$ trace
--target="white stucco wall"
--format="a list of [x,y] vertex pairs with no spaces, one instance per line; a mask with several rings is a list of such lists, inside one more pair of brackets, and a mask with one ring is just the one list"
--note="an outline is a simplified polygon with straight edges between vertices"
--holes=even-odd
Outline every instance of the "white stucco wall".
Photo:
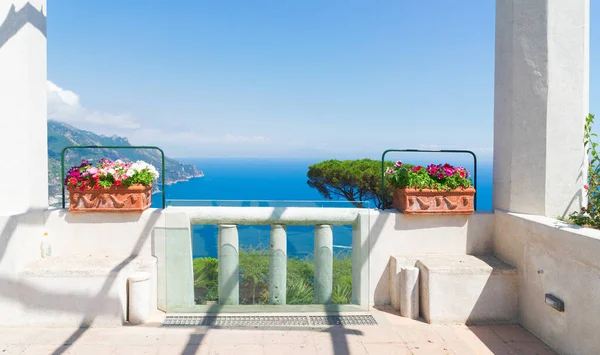
[[494,208],[515,212],[548,216],[552,217],[563,216],[586,205],[583,187],[586,181],[587,158],[583,147],[584,121],[589,112],[589,0],[563,0],[541,1],[505,0],[496,2],[495,88],[494,115]]
[[[45,26],[46,0],[9,0],[0,2],[0,155],[2,159],[0,166],[0,195],[2,199],[0,206],[0,215],[11,215],[46,208],[48,199],[47,184],[47,156],[46,41]],[[18,166],[18,174],[13,170]]]
[[[580,228],[570,228],[565,224],[550,218],[502,212],[497,210],[494,237],[494,250],[498,256],[519,269],[519,310],[521,324],[561,354],[570,354],[575,355],[600,353],[600,340],[597,335],[600,331],[600,251],[600,231]],[[550,293],[563,300],[565,305],[565,312],[561,313],[545,304],[545,293]]]
[[494,213],[484,212],[477,212],[470,216],[417,216],[405,215],[392,210],[370,212],[369,259],[369,288],[371,304],[378,305],[387,305],[391,304],[390,292],[389,263],[391,256],[401,255],[405,256],[434,255],[480,255],[492,253],[492,237],[494,221]]

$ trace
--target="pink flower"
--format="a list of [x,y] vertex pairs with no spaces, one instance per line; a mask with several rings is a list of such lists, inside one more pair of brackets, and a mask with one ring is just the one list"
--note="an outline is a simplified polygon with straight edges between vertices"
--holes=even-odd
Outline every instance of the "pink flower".
[[92,175],[93,175],[97,174],[99,170],[95,167],[92,167],[88,169],[87,172],[88,173]]
[[419,172],[422,168],[422,166],[417,166],[413,168],[414,173],[415,172]]
[[403,166],[402,165],[403,163],[401,161],[397,161],[395,165],[397,167]]
[[389,173],[391,176],[394,172],[394,169],[389,169]]
[[428,173],[431,175],[436,175],[439,169],[438,166],[434,165],[435,164],[430,164],[427,168]]

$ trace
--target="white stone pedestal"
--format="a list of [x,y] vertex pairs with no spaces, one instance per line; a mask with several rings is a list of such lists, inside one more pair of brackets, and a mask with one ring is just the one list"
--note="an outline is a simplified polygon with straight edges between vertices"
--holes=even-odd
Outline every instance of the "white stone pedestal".
[[151,295],[151,283],[150,274],[146,272],[138,272],[129,277],[128,282],[128,289],[129,293],[128,304],[128,319],[130,324],[143,324],[148,318],[150,313]]

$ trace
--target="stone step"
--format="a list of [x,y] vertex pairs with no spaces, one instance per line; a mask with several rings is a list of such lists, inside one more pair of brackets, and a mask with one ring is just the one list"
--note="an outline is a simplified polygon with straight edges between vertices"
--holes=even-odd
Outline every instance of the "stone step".
[[517,269],[493,256],[453,255],[433,255],[418,258],[416,265],[419,269],[420,275],[419,283],[421,316],[429,323],[455,323],[466,324],[489,323],[512,323],[518,321],[518,293],[519,277]]
[[38,260],[24,268],[17,276],[13,286],[15,297],[12,307],[2,310],[4,314],[0,319],[4,319],[12,325],[61,326],[99,326],[106,327],[123,325],[127,317],[127,278],[137,271],[145,271],[151,274],[152,284],[151,307],[156,310],[156,257],[125,257],[89,256],[53,257]]

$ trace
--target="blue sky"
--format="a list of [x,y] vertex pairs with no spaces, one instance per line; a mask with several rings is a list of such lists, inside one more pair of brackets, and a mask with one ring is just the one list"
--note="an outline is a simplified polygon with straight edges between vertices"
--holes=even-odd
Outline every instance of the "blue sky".
[[[244,1],[107,1],[50,0],[48,6],[48,77],[51,82],[49,100],[50,116],[95,132],[128,136],[133,144],[150,144],[164,147],[168,155],[178,157],[304,157],[339,158],[378,157],[385,148],[422,148],[431,147],[476,150],[482,157],[490,157],[493,139],[493,103],[495,0],[367,1],[344,0]],[[595,18],[600,15],[592,6],[591,111],[598,107],[593,95],[598,92]]]

